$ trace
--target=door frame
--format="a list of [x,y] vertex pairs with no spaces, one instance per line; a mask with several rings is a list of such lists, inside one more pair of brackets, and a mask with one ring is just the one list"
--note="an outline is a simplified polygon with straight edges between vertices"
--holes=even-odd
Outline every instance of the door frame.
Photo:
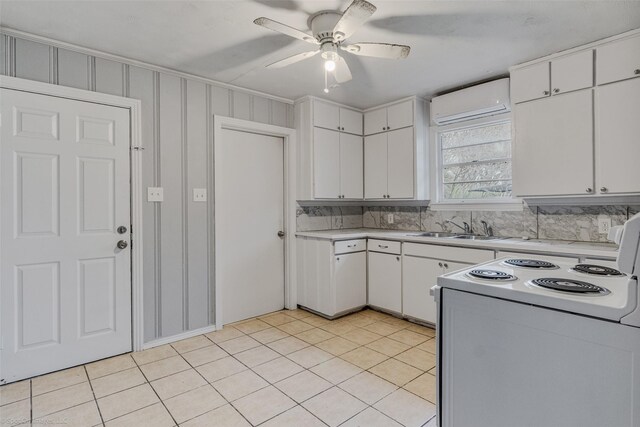
[[220,279],[218,270],[215,266],[218,251],[222,250],[221,244],[215,237],[217,224],[215,211],[217,204],[216,198],[219,179],[219,170],[216,166],[216,160],[218,156],[219,147],[216,143],[222,136],[222,130],[233,130],[283,138],[284,159],[284,224],[285,238],[284,265],[285,297],[284,306],[288,309],[295,309],[297,305],[297,290],[295,285],[296,269],[295,235],[296,225],[296,173],[297,169],[296,138],[296,130],[294,129],[217,115],[213,115],[213,158],[214,172],[213,183],[209,187],[214,189],[214,222],[213,227],[214,239],[214,295],[215,319],[214,323],[217,330],[223,329],[223,322],[222,291],[219,285]]
[[128,98],[29,80],[12,77],[0,76],[0,88],[3,88],[51,96],[124,108],[128,109],[130,113],[130,154],[131,242],[131,317],[132,329],[131,333],[132,345],[132,351],[138,351],[143,349],[144,340],[143,317],[143,284],[142,205],[143,201],[142,180],[142,156],[141,117],[141,101],[136,99]]

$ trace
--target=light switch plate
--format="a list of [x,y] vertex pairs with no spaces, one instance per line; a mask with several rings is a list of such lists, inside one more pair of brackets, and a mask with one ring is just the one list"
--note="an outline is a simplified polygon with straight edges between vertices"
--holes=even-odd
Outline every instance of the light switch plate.
[[194,188],[193,191],[193,201],[196,202],[206,202],[207,200],[207,189],[205,188]]
[[148,187],[147,190],[147,201],[150,202],[162,202],[163,200],[163,188],[161,187]]
[[611,217],[604,215],[599,215],[597,219],[599,232],[601,234],[608,234],[611,228],[612,223],[611,221]]
[[387,223],[389,224],[393,224],[394,222],[394,215],[393,213],[389,213],[388,215],[387,213]]

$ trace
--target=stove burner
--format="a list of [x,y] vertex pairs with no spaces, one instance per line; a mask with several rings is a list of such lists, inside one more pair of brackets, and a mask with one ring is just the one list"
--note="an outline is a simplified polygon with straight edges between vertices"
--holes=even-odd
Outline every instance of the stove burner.
[[591,275],[600,276],[623,276],[624,274],[619,271],[609,267],[591,264],[579,264],[575,266],[574,265],[573,270],[577,272]]
[[585,282],[571,279],[555,278],[541,278],[532,280],[532,284],[545,288],[560,291],[579,294],[587,294],[606,295],[610,293],[608,289]]
[[541,269],[557,269],[558,266],[550,262],[540,260],[528,259],[509,259],[503,262],[508,264],[519,267]]
[[476,269],[469,272],[468,274],[473,277],[483,279],[499,281],[511,281],[516,280],[516,277],[510,274],[501,271],[493,270],[480,269]]

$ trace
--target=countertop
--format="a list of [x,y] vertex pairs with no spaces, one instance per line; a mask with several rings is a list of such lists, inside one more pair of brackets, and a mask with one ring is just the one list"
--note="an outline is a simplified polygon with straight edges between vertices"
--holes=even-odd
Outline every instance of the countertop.
[[478,241],[417,236],[421,231],[384,230],[363,228],[359,229],[329,230],[323,231],[296,232],[296,236],[334,241],[368,238],[382,239],[399,241],[450,246],[524,252],[531,253],[560,254],[559,255],[573,254],[585,257],[612,259],[617,257],[618,246],[612,243],[601,243],[577,242],[554,240],[539,240],[535,239],[527,240],[519,238],[503,238],[492,240],[478,240]]

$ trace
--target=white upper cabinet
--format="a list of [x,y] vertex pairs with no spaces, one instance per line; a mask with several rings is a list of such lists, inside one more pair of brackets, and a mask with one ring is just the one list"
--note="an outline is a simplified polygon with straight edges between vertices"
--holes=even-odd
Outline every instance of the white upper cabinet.
[[360,136],[352,135],[345,133],[340,133],[340,194],[347,199],[363,199],[363,138]]
[[546,97],[550,95],[550,81],[549,62],[543,62],[515,70],[511,74],[511,97],[512,103],[517,103]]
[[381,133],[365,137],[364,159],[365,167],[365,199],[379,199],[386,198],[388,188],[387,181],[388,172],[387,171],[387,133]]
[[390,130],[394,130],[414,125],[414,104],[413,100],[406,100],[389,106],[367,111],[364,116],[365,130],[365,135],[369,135]]
[[316,100],[314,103],[313,124],[316,127],[351,133],[358,135],[362,135],[363,125],[363,117],[362,113],[351,109],[340,107],[336,105]]
[[594,190],[593,157],[593,113],[592,90],[587,89],[538,100],[517,104],[515,108],[515,133],[513,167],[513,190],[515,196],[547,196],[592,194]]
[[638,162],[640,155],[640,79],[631,79],[599,87],[596,91],[596,125],[597,191],[602,194],[640,193],[640,169]]
[[314,198],[325,199],[340,198],[341,194],[340,181],[340,133],[316,127],[314,130],[314,152],[313,157],[314,161],[313,165],[314,169]]
[[349,109],[343,108],[339,108],[339,112],[340,120],[341,131],[357,135],[363,135],[363,114],[359,112]]
[[586,88],[593,86],[593,50],[585,50],[577,53],[538,63],[514,70],[511,74],[511,98],[514,103],[519,103]]
[[613,82],[636,77],[640,77],[640,35],[634,37],[615,41],[599,46],[596,50],[596,83],[600,85]]
[[407,127],[387,133],[387,198],[398,199],[414,198],[414,136],[412,127]]
[[552,95],[593,87],[593,50],[587,50],[562,57],[551,61],[551,89]]

